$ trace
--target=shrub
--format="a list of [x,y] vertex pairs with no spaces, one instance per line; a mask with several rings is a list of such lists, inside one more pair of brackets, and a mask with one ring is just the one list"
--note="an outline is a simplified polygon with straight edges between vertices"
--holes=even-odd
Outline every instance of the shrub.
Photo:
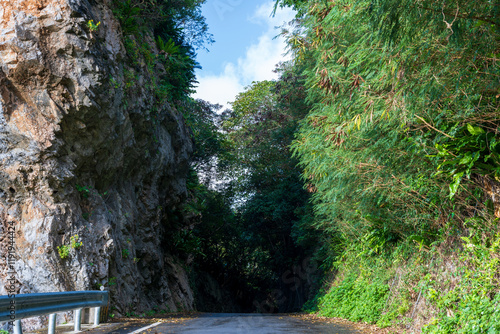
[[66,245],[62,245],[57,247],[59,255],[61,259],[65,259],[69,257],[69,247]]

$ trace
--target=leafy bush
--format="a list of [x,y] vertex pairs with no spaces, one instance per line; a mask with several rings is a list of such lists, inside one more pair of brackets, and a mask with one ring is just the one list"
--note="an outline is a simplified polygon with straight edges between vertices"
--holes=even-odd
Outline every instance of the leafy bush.
[[59,255],[61,259],[65,259],[69,257],[69,247],[66,245],[62,245],[57,247]]
[[498,255],[500,250],[500,235],[497,235],[489,246],[476,238],[464,238],[464,250],[461,255],[462,265],[459,271],[461,278],[460,284],[446,294],[437,293],[432,287],[428,287],[427,292],[428,298],[440,311],[439,317],[423,329],[424,333],[500,333],[500,310],[498,306],[500,302],[500,282],[499,278],[500,272],[500,260]]
[[319,305],[319,314],[324,316],[345,318],[354,321],[361,321],[374,323],[379,320],[383,311],[388,295],[389,288],[388,285],[380,282],[372,282],[363,277],[350,275],[337,286],[332,287],[324,297],[320,298]]

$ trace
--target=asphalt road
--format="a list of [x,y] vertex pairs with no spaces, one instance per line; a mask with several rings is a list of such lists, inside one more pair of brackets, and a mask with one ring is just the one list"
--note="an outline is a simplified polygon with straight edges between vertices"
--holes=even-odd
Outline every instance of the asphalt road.
[[[337,324],[322,320],[315,320],[310,317],[282,314],[252,314],[204,313],[188,316],[178,315],[152,319],[119,319],[115,322],[104,323],[97,327],[90,325],[82,325],[82,334],[170,334],[174,333],[199,334],[278,334],[282,333],[297,334],[360,334],[369,332],[354,329],[346,324]],[[56,334],[73,334],[73,324],[67,324],[56,327]],[[47,329],[29,332],[26,334],[45,334]]]
[[272,334],[285,333],[308,334],[353,334],[361,332],[342,325],[331,324],[322,322],[315,322],[288,315],[256,314],[220,314],[203,314],[196,318],[177,324],[164,323],[155,325],[146,329],[136,329],[134,334],[158,334],[175,333],[198,334],[248,334],[252,333],[259,334]]

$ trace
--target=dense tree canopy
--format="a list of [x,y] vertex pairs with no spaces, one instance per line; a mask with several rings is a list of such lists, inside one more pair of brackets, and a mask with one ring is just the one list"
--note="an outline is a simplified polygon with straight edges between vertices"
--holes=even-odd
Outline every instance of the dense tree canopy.
[[[210,173],[218,175],[217,187],[212,186],[196,196],[203,197],[204,204],[201,210],[201,220],[193,233],[202,240],[202,248],[197,260],[199,272],[209,273],[232,296],[233,310],[258,310],[268,312],[298,310],[310,295],[315,273],[311,270],[304,274],[303,262],[309,264],[317,244],[315,233],[303,231],[304,222],[312,215],[308,192],[304,190],[296,160],[291,157],[290,146],[299,121],[307,111],[304,101],[303,78],[288,64],[280,67],[281,80],[277,82],[269,81],[254,83],[239,94],[233,104],[233,110],[220,114],[213,114],[214,108],[202,101],[198,101],[199,105],[210,107],[199,110],[212,111],[212,124],[220,124],[221,128],[201,127],[210,130],[196,132],[200,148],[213,147],[214,151],[202,150],[208,154],[194,158],[199,166],[210,165]],[[199,120],[204,117],[193,113],[194,119]],[[208,170],[197,168],[200,176]],[[205,296],[204,303],[211,299]],[[211,131],[217,135],[210,136]]]

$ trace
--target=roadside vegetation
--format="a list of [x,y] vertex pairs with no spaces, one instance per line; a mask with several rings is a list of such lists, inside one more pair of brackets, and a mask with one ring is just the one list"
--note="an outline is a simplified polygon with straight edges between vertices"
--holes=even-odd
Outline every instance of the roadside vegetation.
[[331,248],[333,259],[328,269],[335,274],[309,306],[320,314],[376,323],[381,326],[397,325],[430,333],[497,333],[500,329],[498,303],[499,297],[498,234],[499,204],[497,199],[500,179],[499,112],[500,7],[489,1],[382,1],[278,1],[277,6],[293,6],[299,11],[294,25],[283,32],[295,57],[294,66],[305,64],[305,87],[310,110],[301,123],[292,146],[293,154],[299,159],[306,187],[311,190],[315,216],[312,226],[336,239]]

